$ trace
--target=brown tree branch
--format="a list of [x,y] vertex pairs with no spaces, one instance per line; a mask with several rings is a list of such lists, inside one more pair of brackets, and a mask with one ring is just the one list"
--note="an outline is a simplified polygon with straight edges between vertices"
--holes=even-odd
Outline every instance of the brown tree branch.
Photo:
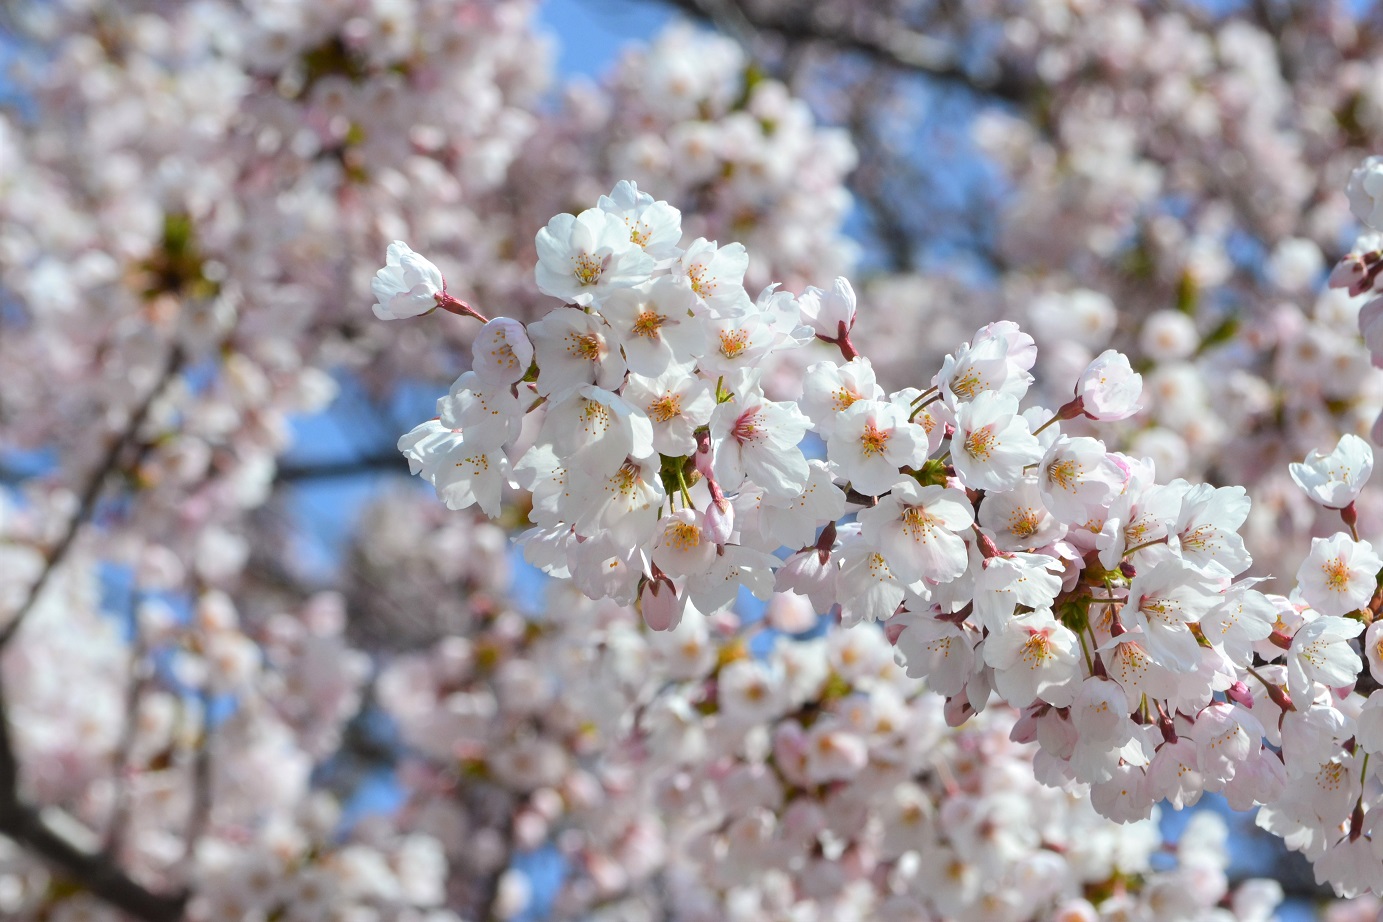
[[[50,809],[42,811],[21,799],[19,789],[18,762],[12,743],[8,718],[0,720],[0,832],[37,856],[95,896],[127,914],[144,922],[176,922],[182,917],[188,896],[184,893],[166,895],[154,893],[130,877],[105,855],[89,851],[58,830],[60,825],[76,824],[75,820],[64,816],[63,824],[54,824],[49,817],[56,812]],[[0,680],[0,715],[6,715],[6,692]]]
[[[145,922],[175,922],[182,917],[188,894],[155,894],[124,872],[108,853],[86,848],[63,831],[63,827],[81,828],[79,822],[54,808],[41,808],[25,801],[21,794],[18,759],[13,745],[3,672],[0,672],[0,832],[100,899],[127,914]],[[43,570],[9,623],[0,632],[0,650],[14,637],[68,554],[79,532],[92,515],[109,475],[116,471],[127,448],[133,443],[159,395],[182,367],[184,356],[180,346],[171,348],[162,372],[111,444],[83,488],[77,507],[60,538],[47,553]]]
[[907,28],[898,22],[881,20],[867,25],[845,18],[828,20],[820,15],[821,3],[784,4],[771,11],[737,0],[659,0],[702,21],[708,21],[742,41],[743,26],[747,25],[758,32],[771,34],[789,42],[810,42],[831,46],[842,51],[862,53],[882,63],[986,96],[1017,104],[1027,103],[1032,97],[1035,83],[1014,69],[1001,65],[994,66],[993,73],[976,72],[963,66],[956,54],[944,41]]
[[147,417],[155,401],[182,366],[185,357],[180,346],[174,346],[170,351],[163,370],[155,383],[134,411],[123,429],[110,445],[101,461],[89,477],[82,491],[77,509],[68,522],[64,533],[46,555],[42,571],[23,602],[9,622],[0,631],[0,651],[8,644],[36,604],[50,580],[65,559],[82,527],[90,519],[108,476],[116,470],[123,453],[134,440]]

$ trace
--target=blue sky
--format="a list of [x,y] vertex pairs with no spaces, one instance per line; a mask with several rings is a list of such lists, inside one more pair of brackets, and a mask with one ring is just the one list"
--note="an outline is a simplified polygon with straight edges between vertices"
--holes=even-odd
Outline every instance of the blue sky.
[[548,0],[539,6],[538,19],[557,41],[559,52],[556,72],[563,77],[575,75],[598,76],[610,67],[623,47],[633,41],[649,38],[675,18],[674,12],[660,4],[646,0]]

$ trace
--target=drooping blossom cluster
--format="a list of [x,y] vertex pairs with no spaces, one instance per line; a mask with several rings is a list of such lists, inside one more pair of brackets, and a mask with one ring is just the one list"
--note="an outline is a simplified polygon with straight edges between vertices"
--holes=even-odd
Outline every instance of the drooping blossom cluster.
[[[1352,691],[1364,665],[1353,642],[1371,621],[1381,559],[1355,529],[1353,502],[1372,464],[1367,445],[1354,437],[1293,467],[1292,476],[1311,499],[1344,512],[1351,532],[1314,540],[1289,595],[1244,574],[1253,562],[1238,533],[1251,508],[1244,488],[1157,480],[1154,463],[1062,429],[1070,420],[1119,421],[1139,411],[1143,379],[1112,349],[1086,366],[1061,406],[1023,408],[1038,353],[1033,339],[1011,322],[990,323],[946,357],[926,387],[886,393],[852,342],[857,304],[847,281],[793,295],[772,285],[753,300],[742,286],[744,249],[699,238],[681,247],[675,210],[623,182],[592,209],[556,217],[537,236],[537,286],[565,303],[525,329],[507,318],[490,319],[477,337],[473,366],[438,403],[438,416],[400,439],[400,449],[449,506],[495,512],[510,485],[532,493],[531,529],[520,538],[529,560],[594,599],[636,605],[652,630],[676,629],[687,611],[716,612],[747,591],[769,603],[786,594],[848,626],[879,621],[908,673],[945,698],[945,718],[956,726],[989,707],[994,695],[1022,713],[1012,736],[1039,744],[1036,771],[1047,783],[1088,793],[1096,811],[1121,822],[1146,818],[1160,800],[1180,809],[1215,791],[1241,810],[1264,805],[1259,822],[1308,855],[1341,893],[1372,887],[1383,859],[1369,844],[1378,789],[1368,771],[1370,705]],[[779,356],[828,346],[839,353],[807,365],[798,399],[773,391]],[[475,312],[437,287],[434,302],[456,313]]]
[[420,793],[414,808],[420,827],[437,831],[457,863],[480,861],[497,835],[455,794],[462,780],[513,815],[512,836],[520,852],[556,851],[567,871],[557,892],[543,894],[516,872],[505,877],[505,908],[553,919],[665,917],[681,920],[808,918],[953,918],[1086,919],[1144,913],[1170,918],[1203,918],[1222,905],[1231,919],[1267,920],[1282,891],[1268,880],[1226,888],[1224,827],[1207,813],[1180,838],[1175,867],[1154,870],[1153,854],[1162,847],[1154,820],[1115,825],[1098,816],[1081,795],[1040,785],[1033,773],[1031,745],[1011,741],[1015,712],[999,705],[959,729],[947,726],[942,700],[896,663],[882,631],[838,631],[806,640],[786,636],[812,620],[811,608],[785,594],[769,608],[766,620],[745,624],[731,607],[708,616],[689,606],[677,628],[649,633],[631,608],[587,600],[565,580],[551,587],[547,615],[532,622],[502,610],[468,638],[448,637],[429,651],[399,659],[380,677],[379,694],[415,751],[408,768]]

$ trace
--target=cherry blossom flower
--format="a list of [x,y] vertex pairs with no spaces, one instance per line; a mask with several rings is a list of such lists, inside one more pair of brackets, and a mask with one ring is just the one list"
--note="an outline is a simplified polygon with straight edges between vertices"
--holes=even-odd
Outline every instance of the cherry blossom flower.
[[1022,481],[1025,468],[1042,460],[1042,448],[1029,429],[1026,420],[1018,414],[1018,400],[1010,395],[990,391],[979,394],[956,410],[955,433],[952,438],[952,458],[958,474],[964,483],[971,488],[1002,492],[1013,490]]
[[1368,541],[1353,541],[1345,534],[1337,534],[1329,538],[1314,538],[1309,553],[1296,575],[1302,596],[1309,605],[1323,615],[1340,615],[1367,606],[1377,587],[1377,575],[1383,568],[1383,563]]
[[909,675],[926,679],[930,688],[942,695],[954,695],[961,692],[974,669],[974,639],[957,624],[922,615],[899,616],[903,627],[896,644]]
[[444,427],[456,430],[465,430],[467,439],[473,444],[497,449],[517,435],[522,422],[523,410],[508,386],[483,382],[476,371],[471,371],[464,374],[454,382],[447,396],[439,399],[437,405],[438,417]]
[[742,244],[734,243],[721,247],[714,241],[698,238],[672,264],[672,277],[685,283],[706,306],[717,315],[727,317],[742,314],[752,306],[743,287],[744,276],[749,264],[748,253]]
[[584,384],[595,384],[608,390],[619,388],[627,367],[613,331],[600,317],[577,309],[560,309],[550,313],[543,319],[528,326],[539,368],[537,387],[541,394],[550,395]]
[[885,394],[876,382],[872,367],[867,358],[859,357],[841,365],[831,362],[814,364],[807,369],[801,402],[803,412],[811,419],[814,429],[825,438],[829,438],[835,430],[844,413],[861,400],[882,401]]
[[857,537],[843,542],[838,554],[832,558],[839,560],[839,570],[834,584],[840,601],[842,623],[848,626],[864,621],[884,621],[893,616],[907,594],[906,587],[894,574],[883,554],[869,542]]
[[622,289],[612,292],[602,303],[600,312],[622,343],[625,360],[630,371],[648,377],[660,376],[672,365],[685,363],[701,355],[707,347],[705,329],[690,314],[696,299],[694,293],[667,276],[662,276],[645,286]]
[[563,398],[551,404],[544,419],[544,431],[567,467],[584,467],[587,473],[596,476],[612,473],[623,465],[627,458],[646,458],[653,454],[653,429],[649,418],[618,395],[591,385],[583,385],[567,392]]
[[671,576],[680,577],[704,573],[709,569],[716,555],[717,546],[704,532],[702,515],[692,509],[682,509],[674,512],[659,521],[650,555],[654,563]]
[[499,515],[502,491],[508,480],[509,462],[503,451],[468,441],[463,432],[451,430],[434,420],[422,424],[399,439],[398,448],[406,456],[413,471],[420,474],[435,487],[439,498],[451,509],[458,510],[477,504],[489,516]]
[[1011,491],[989,495],[979,509],[978,520],[993,536],[998,548],[1008,551],[1030,550],[1052,544],[1065,536],[1067,527],[1063,521],[1052,514],[1043,502],[1036,477],[1028,476]]
[[1315,501],[1328,508],[1343,509],[1355,501],[1371,474],[1373,459],[1372,449],[1366,441],[1352,434],[1346,433],[1339,440],[1334,450],[1327,454],[1314,450],[1307,454],[1304,463],[1293,463],[1288,466],[1293,481]]
[[1058,706],[1070,706],[1078,689],[1078,642],[1075,634],[1055,619],[1049,609],[1039,609],[1008,619],[999,631],[990,635],[984,646],[984,661],[995,669],[995,686],[1001,695],[1018,707],[1026,707],[1038,698]]
[[837,278],[829,291],[809,286],[797,300],[802,318],[819,338],[833,341],[850,331],[854,327],[857,305],[855,292],[847,279]]
[[922,486],[908,479],[899,483],[873,507],[861,511],[858,516],[863,536],[881,551],[890,569],[906,582],[926,579],[936,582],[946,582],[960,576],[966,569],[968,554],[965,542],[959,535],[974,523],[973,509],[963,493],[958,490],[936,486]]
[[654,260],[640,247],[631,242],[631,230],[620,216],[594,207],[578,215],[562,214],[553,217],[546,227],[538,232],[535,243],[539,255],[535,274],[537,286],[544,293],[583,307],[598,306],[611,291],[639,284],[653,270]]
[[1031,337],[1023,333],[1014,322],[1003,321],[985,326],[976,333],[973,342],[965,344],[955,355],[948,355],[936,377],[938,385],[952,407],[985,391],[999,391],[1019,399],[1025,395],[1033,377],[1029,372],[1036,360],[1036,347]]
[[1142,376],[1133,372],[1127,356],[1112,349],[1104,352],[1094,359],[1082,374],[1076,386],[1076,394],[1082,412],[1090,418],[1101,421],[1113,421],[1129,418],[1141,410]]
[[1287,657],[1289,690],[1296,696],[1304,696],[1309,692],[1311,682],[1319,682],[1328,687],[1342,687],[1353,683],[1362,667],[1362,662],[1348,642],[1364,630],[1364,625],[1359,621],[1328,615],[1324,615],[1309,622],[1295,633]]
[[900,468],[920,465],[926,456],[927,438],[924,430],[909,421],[906,409],[891,403],[869,400],[854,403],[842,414],[828,438],[828,454],[840,478],[850,483],[855,490],[870,495],[882,494],[898,481]]
[[818,528],[838,520],[844,515],[846,507],[846,494],[834,484],[824,461],[810,460],[807,482],[799,494],[790,498],[744,491],[739,496],[755,503],[756,530],[771,546],[801,547],[815,540]]
[[1128,474],[1106,452],[1103,443],[1091,438],[1062,436],[1055,440],[1041,459],[1037,470],[1042,499],[1055,515],[1070,521],[1085,522],[1093,511],[1109,504],[1125,483]]
[[534,348],[523,325],[511,318],[499,317],[486,322],[472,344],[472,369],[479,379],[487,384],[506,385],[517,384],[527,373],[534,359]]
[[644,412],[652,427],[652,444],[655,451],[670,456],[688,456],[696,451],[695,430],[708,424],[716,405],[711,383],[695,375],[691,364],[668,365],[659,375],[652,377],[630,374],[621,395],[630,403]]
[[1365,159],[1362,164],[1354,169],[1350,176],[1346,191],[1351,209],[1356,217],[1364,224],[1376,230],[1383,230],[1383,157],[1372,156]]
[[735,399],[719,405],[711,415],[711,433],[716,445],[714,464],[716,475],[725,490],[736,491],[747,478],[763,489],[766,494],[785,498],[797,495],[806,485],[810,473],[807,460],[798,446],[810,424],[806,417],[792,404],[771,401],[749,393],[744,399]]
[[444,290],[444,282],[440,270],[428,260],[414,252],[405,242],[395,240],[387,249],[386,266],[377,272],[372,282],[372,290],[377,300],[373,308],[375,316],[384,320],[406,319],[428,313],[438,307],[436,296]]
[[681,254],[678,245],[681,238],[681,213],[665,201],[655,201],[651,195],[639,191],[637,185],[629,180],[617,183],[609,195],[600,197],[597,204],[600,209],[621,219],[628,228],[630,241],[655,259],[671,259]]

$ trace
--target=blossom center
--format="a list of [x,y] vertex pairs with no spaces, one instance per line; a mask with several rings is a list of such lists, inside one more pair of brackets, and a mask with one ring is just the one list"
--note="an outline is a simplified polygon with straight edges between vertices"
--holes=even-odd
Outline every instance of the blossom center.
[[1202,525],[1191,531],[1182,535],[1180,539],[1183,550],[1203,550],[1212,545],[1214,536],[1212,527],[1208,525]]
[[1049,482],[1064,490],[1072,490],[1080,472],[1079,464],[1074,459],[1067,459],[1050,464],[1047,470],[1047,478]]
[[1010,533],[1019,538],[1028,538],[1038,531],[1039,521],[1036,513],[1031,507],[1017,509],[1010,515],[1009,528]]
[[1322,564],[1322,569],[1325,575],[1325,584],[1328,589],[1339,592],[1347,591],[1350,578],[1349,568],[1342,557],[1335,557]]
[[597,361],[601,358],[602,346],[600,338],[594,333],[587,333],[581,334],[573,333],[568,336],[568,353],[573,356],[593,362]]
[[634,463],[626,461],[621,467],[615,476],[614,481],[618,493],[625,495],[632,495],[638,482],[640,473],[639,468]]
[[901,517],[904,531],[916,541],[926,541],[930,530],[934,527],[936,521],[923,507],[915,506],[904,507]]
[[847,409],[860,399],[859,395],[842,386],[833,394],[833,405],[837,412],[842,412]]
[[715,277],[708,277],[707,267],[703,264],[696,264],[689,269],[687,274],[691,287],[696,294],[703,298],[707,298],[712,295],[716,287]]
[[665,542],[667,546],[675,550],[682,551],[692,550],[701,544],[701,530],[696,524],[678,521],[668,525],[665,531]]
[[997,437],[992,426],[984,426],[971,431],[965,440],[964,445],[966,452],[973,457],[986,462],[991,457],[998,442]]
[[574,266],[573,273],[582,286],[596,285],[599,281],[604,270],[604,263],[590,254],[583,253],[573,257]]
[[658,337],[660,328],[666,321],[665,317],[653,311],[644,311],[638,314],[632,327],[632,333],[637,336],[653,339]]
[[1324,790],[1338,790],[1348,779],[1343,764],[1338,762],[1331,762],[1321,767],[1317,777],[1317,785]]
[[665,423],[681,414],[680,395],[669,393],[654,401],[647,406],[646,411],[650,418],[659,423]]
[[602,432],[609,428],[609,410],[603,403],[593,401],[586,401],[582,411],[582,417],[585,424],[584,429],[588,435],[597,432]]
[[497,336],[498,343],[489,353],[490,357],[499,367],[512,370],[518,368],[518,360],[511,345],[507,342],[502,331]]
[[758,440],[762,435],[764,431],[758,420],[759,408],[751,408],[739,416],[731,432],[732,436],[741,444]]
[[952,392],[963,399],[971,399],[984,388],[984,382],[982,376],[973,367],[966,370],[964,374],[957,377],[951,386]]
[[630,241],[640,247],[645,247],[651,236],[651,232],[645,223],[640,222],[632,223],[626,217],[625,221],[630,230]]
[[865,457],[869,458],[882,456],[889,440],[891,432],[878,429],[872,422],[867,422],[860,438],[862,451]]
[[748,341],[748,333],[741,329],[722,331],[720,335],[720,352],[725,358],[733,359],[739,356],[746,348]]
[[1032,634],[1023,646],[1022,659],[1033,667],[1041,666],[1046,660],[1051,659],[1054,655],[1047,631],[1037,631]]

